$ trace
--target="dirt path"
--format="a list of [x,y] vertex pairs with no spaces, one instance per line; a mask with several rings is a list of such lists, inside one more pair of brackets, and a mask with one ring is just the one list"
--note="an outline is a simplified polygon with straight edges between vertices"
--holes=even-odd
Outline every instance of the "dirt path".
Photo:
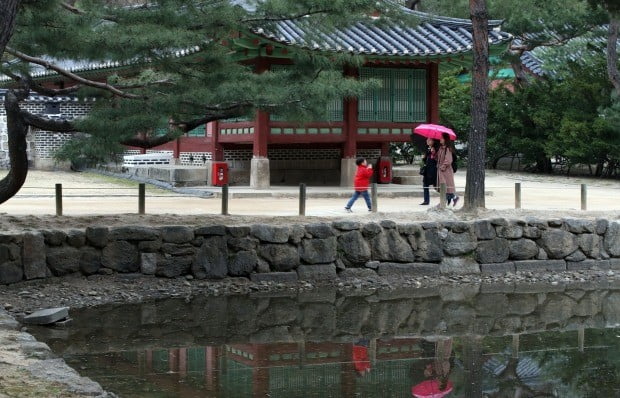
[[[343,212],[345,198],[308,198],[305,218],[298,217],[298,200],[295,196],[274,198],[233,198],[229,202],[229,217],[221,216],[221,202],[219,198],[204,198],[182,195],[147,185],[146,216],[137,216],[137,182],[87,173],[32,171],[24,187],[17,196],[0,205],[0,226],[3,230],[60,226],[65,228],[99,224],[113,225],[126,224],[174,224],[195,225],[209,223],[227,223],[244,224],[263,221],[280,223],[305,222],[339,218],[370,220],[391,219],[406,221],[453,219],[469,219],[487,217],[520,217],[533,216],[556,217],[598,217],[618,218],[620,211],[620,181],[549,176],[491,171],[487,172],[486,189],[493,194],[485,199],[488,210],[474,214],[463,213],[453,208],[442,211],[419,205],[421,197],[393,198],[379,197],[377,214],[368,213],[361,201],[355,205],[353,215]],[[63,187],[63,217],[55,217],[54,183],[61,183]],[[588,185],[588,212],[580,211],[580,186],[583,182]],[[514,210],[514,182],[522,183],[522,210]],[[460,187],[464,187],[465,173],[457,173],[456,184]],[[379,190],[399,189],[403,187],[379,186]],[[420,191],[420,187],[410,186],[411,191]],[[439,203],[436,193],[432,200],[434,204]],[[312,192],[314,187],[309,187],[307,192]],[[231,187],[232,192],[241,188]]]

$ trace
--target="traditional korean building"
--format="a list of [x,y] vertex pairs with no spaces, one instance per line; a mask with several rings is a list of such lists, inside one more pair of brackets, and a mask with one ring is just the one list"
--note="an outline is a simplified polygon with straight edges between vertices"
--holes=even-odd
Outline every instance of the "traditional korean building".
[[[270,30],[260,29],[240,32],[224,44],[236,52],[240,62],[254,65],[258,73],[290,65],[295,51],[307,51],[345,53],[362,56],[365,61],[362,67],[343,69],[343,75],[360,79],[376,79],[382,82],[382,87],[368,91],[359,98],[348,98],[329,104],[330,119],[300,125],[295,121],[287,121],[259,110],[252,120],[226,120],[210,123],[174,141],[148,151],[167,152],[172,155],[173,163],[179,165],[210,167],[212,162],[228,162],[232,184],[249,184],[255,188],[266,188],[273,184],[296,184],[300,182],[321,185],[350,185],[355,168],[355,158],[360,155],[372,160],[389,155],[389,143],[409,141],[414,127],[421,123],[435,123],[439,121],[438,79],[441,69],[451,65],[470,66],[472,51],[472,26],[469,20],[434,16],[404,9],[422,20],[416,27],[393,22],[377,26],[368,22],[362,22],[327,33],[316,32],[304,19],[278,22]],[[491,55],[504,51],[511,35],[500,30],[500,20],[489,22],[489,47]],[[104,73],[110,66],[94,67],[80,65],[73,72]],[[128,148],[128,153],[139,154],[140,150]]]

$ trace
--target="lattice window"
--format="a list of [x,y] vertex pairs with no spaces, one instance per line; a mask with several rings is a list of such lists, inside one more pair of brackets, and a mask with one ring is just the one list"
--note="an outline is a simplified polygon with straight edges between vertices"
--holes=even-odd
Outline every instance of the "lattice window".
[[[339,98],[331,101],[327,105],[327,121],[343,121],[343,99]],[[279,65],[275,64],[270,66],[271,71],[280,71],[284,70],[288,66],[284,65]],[[284,118],[276,114],[270,114],[270,120],[275,121],[286,121]]]
[[365,80],[374,79],[379,80],[381,87],[367,90],[359,99],[358,120],[363,121],[411,122],[426,121],[426,71],[417,69],[360,68],[360,79]]

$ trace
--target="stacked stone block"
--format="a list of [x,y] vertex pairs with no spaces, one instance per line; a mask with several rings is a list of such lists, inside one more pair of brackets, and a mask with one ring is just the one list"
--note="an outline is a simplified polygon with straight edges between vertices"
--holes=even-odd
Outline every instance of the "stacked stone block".
[[598,269],[620,269],[620,222],[604,220],[559,219],[543,220],[538,219],[520,220],[492,219],[471,222],[455,221],[400,224],[390,220],[366,223],[351,221],[287,225],[258,224],[246,226],[209,225],[200,227],[174,226],[155,227],[135,226],[108,227],[95,226],[84,229],[52,230],[0,235],[0,285],[26,280],[78,273],[86,275],[97,273],[144,273],[168,278],[189,275],[199,279],[218,279],[226,277],[244,277],[259,281],[333,280],[337,276],[381,276],[507,273],[522,271],[556,271]]

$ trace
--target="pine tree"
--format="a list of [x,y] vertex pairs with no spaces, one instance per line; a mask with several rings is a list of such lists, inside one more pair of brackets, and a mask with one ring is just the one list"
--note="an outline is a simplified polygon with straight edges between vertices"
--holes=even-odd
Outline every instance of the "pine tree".
[[[355,64],[360,61],[350,56],[306,50],[292,52],[292,65],[283,70],[260,73],[243,60],[244,54],[233,50],[233,43],[242,45],[252,43],[254,29],[269,31],[277,21],[302,20],[310,26],[327,32],[332,28],[369,16],[378,10],[384,18],[399,18],[398,9],[392,2],[369,0],[245,0],[216,1],[208,0],[187,1],[179,0],[140,1],[58,0],[5,0],[0,3],[0,49],[2,56],[1,74],[11,77],[14,83],[5,100],[9,130],[11,169],[0,185],[0,204],[12,197],[24,183],[28,168],[25,150],[25,135],[29,126],[52,131],[81,131],[89,134],[65,148],[61,155],[69,158],[83,156],[103,160],[120,152],[123,145],[151,148],[169,141],[209,121],[237,117],[251,117],[258,108],[297,120],[321,118],[326,110],[324,104],[332,99],[358,95],[365,85],[353,79],[342,79],[343,64]],[[19,107],[31,91],[50,96],[71,94],[98,98],[89,117],[74,123],[54,121],[30,114]],[[118,65],[104,75],[73,74],[59,60],[96,61]],[[65,87],[42,86],[32,76],[32,65],[52,70],[65,79]]]

